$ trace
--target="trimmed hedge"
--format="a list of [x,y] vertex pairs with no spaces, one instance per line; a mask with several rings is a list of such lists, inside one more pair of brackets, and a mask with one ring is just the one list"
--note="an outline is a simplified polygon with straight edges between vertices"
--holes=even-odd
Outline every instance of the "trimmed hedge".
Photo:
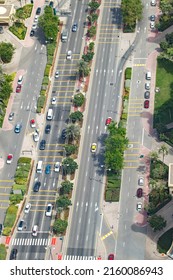
[[47,59],[47,64],[51,65],[52,67],[53,61],[53,56],[49,55]]
[[18,160],[17,164],[19,165],[20,163],[31,164],[31,158],[25,157],[20,157]]
[[48,85],[49,83],[49,78],[46,76],[44,76],[42,83],[44,85]]
[[24,40],[25,38],[26,33],[27,29],[25,25],[23,23],[15,22],[10,28],[9,26],[9,30],[17,37],[21,40]]
[[125,73],[125,80],[129,79],[130,80],[131,80],[132,72],[132,68],[128,67],[130,68],[126,68]]
[[49,76],[51,65],[47,64],[44,72],[44,76],[50,77]]
[[6,258],[7,253],[6,248],[4,244],[0,244],[0,260],[5,260]]
[[[42,95],[40,96],[39,97],[37,103],[37,107],[38,107],[43,108],[44,106],[44,105],[46,98],[46,97]],[[38,109],[39,108],[37,108],[37,109]]]
[[16,217],[18,209],[18,207],[14,205],[10,205],[7,209],[7,210],[4,222],[4,228],[7,227],[12,228],[14,224]]

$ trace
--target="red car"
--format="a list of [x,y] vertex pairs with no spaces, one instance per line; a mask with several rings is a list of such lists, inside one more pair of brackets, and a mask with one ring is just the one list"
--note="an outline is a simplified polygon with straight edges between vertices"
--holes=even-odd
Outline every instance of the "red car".
[[142,188],[138,188],[136,194],[137,197],[140,198],[142,197],[143,193],[143,189]]
[[32,120],[31,118],[30,123],[31,128],[35,128],[36,126],[35,120],[33,118]]
[[109,117],[106,119],[105,125],[106,123],[107,126],[111,123],[112,119],[113,118]]
[[17,85],[16,89],[16,93],[20,93],[21,91],[22,86],[21,85]]
[[144,108],[149,108],[149,100],[145,100],[144,103]]
[[109,254],[108,259],[109,260],[114,260],[114,254]]
[[7,164],[10,164],[12,162],[13,158],[13,154],[9,154],[7,157],[7,162],[6,160]]

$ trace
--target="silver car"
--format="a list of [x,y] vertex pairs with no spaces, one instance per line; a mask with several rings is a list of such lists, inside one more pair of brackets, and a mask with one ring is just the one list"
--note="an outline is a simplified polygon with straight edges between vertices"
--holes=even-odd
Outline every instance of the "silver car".
[[138,184],[139,186],[143,186],[144,184],[144,179],[145,178],[141,177],[138,179]]

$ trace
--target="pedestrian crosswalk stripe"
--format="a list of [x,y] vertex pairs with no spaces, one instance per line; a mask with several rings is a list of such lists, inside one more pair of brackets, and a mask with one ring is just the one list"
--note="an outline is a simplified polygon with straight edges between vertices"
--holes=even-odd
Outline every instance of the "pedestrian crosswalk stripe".
[[98,259],[94,256],[80,256],[68,255],[64,255],[62,259],[65,260],[95,260]]
[[51,240],[50,239],[42,238],[35,238],[37,239],[33,238],[12,238],[11,241],[11,245],[14,246],[49,246]]

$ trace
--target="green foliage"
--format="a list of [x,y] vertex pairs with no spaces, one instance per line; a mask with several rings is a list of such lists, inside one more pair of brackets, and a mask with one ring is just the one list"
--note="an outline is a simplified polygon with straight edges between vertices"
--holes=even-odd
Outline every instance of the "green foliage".
[[136,21],[142,19],[142,14],[143,8],[142,1],[140,0],[122,0],[121,2],[121,6],[123,18],[124,30],[125,31],[127,32],[129,30],[130,32],[134,32],[135,31]]
[[77,168],[78,170],[78,165],[72,158],[68,157],[69,158],[65,158],[62,163],[63,171],[63,173],[68,174],[72,174],[74,173]]
[[14,224],[16,217],[18,208],[14,205],[10,205],[7,209],[7,210],[4,222],[4,227],[8,227],[12,228]]
[[161,235],[162,236],[158,239],[157,246],[157,250],[160,252],[158,253],[162,253],[166,254],[170,248],[172,244],[173,230],[173,228],[170,229]]
[[77,146],[73,145],[67,145],[69,144],[65,145],[65,148],[66,156],[70,156],[70,155],[75,153],[77,149]]
[[44,76],[48,76],[49,78],[50,68],[51,70],[51,65],[47,64],[44,72]]
[[52,55],[48,55],[47,61],[47,65],[48,64],[52,66],[53,62],[53,56]]
[[79,111],[75,111],[77,112],[72,112],[69,116],[69,117],[72,121],[73,122],[75,123],[77,121],[81,121],[83,118],[83,113]]
[[154,232],[162,230],[165,226],[166,228],[166,223],[167,223],[161,215],[157,216],[159,215],[155,215],[151,216],[148,220],[148,221],[150,225],[154,231]]
[[46,76],[44,76],[42,83],[44,85],[48,85],[49,83],[49,78]]
[[65,195],[61,196],[56,200],[56,203],[57,211],[60,212],[65,209],[69,209],[68,208],[71,204],[72,206],[71,201],[68,197],[67,198]]
[[52,42],[56,42],[57,35],[59,30],[59,24],[60,22],[58,17],[54,15],[53,9],[51,7],[47,6],[46,6],[44,10],[44,14],[39,17],[39,25],[43,30],[46,40],[50,41],[51,40]]
[[88,31],[88,36],[91,38],[95,36],[96,34],[96,27],[95,26],[91,26]]
[[65,195],[71,193],[71,192],[73,188],[73,183],[69,182],[71,181],[65,180],[67,181],[63,181],[61,184],[60,193],[60,195]]
[[47,55],[48,57],[51,56],[53,57],[56,46],[56,44],[54,43],[50,43],[52,44],[48,44],[47,47]]
[[94,56],[94,52],[89,52],[86,54],[82,55],[82,59],[86,62],[90,62],[93,58]]
[[81,93],[77,93],[79,94],[75,94],[74,97],[73,102],[76,107],[79,107],[83,105],[85,101],[85,98],[83,94]]
[[11,229],[13,228],[9,227],[4,227],[3,232],[4,237],[5,236],[9,236],[11,232]]
[[88,21],[92,24],[97,21],[98,17],[98,14],[96,13],[90,13],[92,14],[87,16]]
[[120,192],[120,188],[116,188],[114,189],[106,189],[105,194],[105,201],[108,202],[118,202],[119,200]]
[[15,205],[21,203],[19,202],[23,200],[23,195],[21,194],[10,194],[10,199],[9,197],[10,203],[11,205]]
[[130,80],[131,80],[132,70],[131,66],[130,68],[129,66],[127,69],[126,67],[125,74],[125,80],[129,79]]
[[72,141],[79,138],[80,134],[80,127],[77,125],[73,124],[69,124],[68,126],[67,124],[66,131],[66,135],[68,140]]
[[32,159],[27,157],[20,157],[18,160],[17,165],[18,163],[18,165],[22,163],[27,164],[29,164],[30,166],[31,162]]
[[88,51],[92,52],[94,49],[94,44],[95,46],[94,42],[90,42],[88,47]]
[[0,45],[0,57],[3,63],[9,63],[11,60],[13,56],[14,52],[15,49],[11,43],[1,42]]
[[46,90],[41,90],[40,93],[40,95],[45,96],[46,94]]
[[150,177],[154,179],[167,179],[168,177],[168,171],[169,169],[167,165],[162,162],[158,160],[157,161],[155,160],[151,160],[150,173]]
[[0,260],[5,260],[6,258],[7,252],[6,248],[4,244],[0,244]]
[[43,108],[45,103],[46,97],[41,95],[42,96],[39,96],[37,103],[37,107]]
[[99,8],[100,4],[100,3],[97,2],[99,1],[93,0],[87,5],[90,7],[91,13],[95,13],[95,11]]
[[89,74],[91,69],[89,67],[87,61],[86,63],[83,59],[81,60],[80,60],[78,64],[79,70],[79,76],[82,77],[87,77]]
[[33,4],[28,4],[16,10],[16,12],[15,16],[18,18],[23,20],[30,17],[32,12]]
[[21,40],[24,40],[25,38],[26,33],[27,29],[25,25],[23,23],[19,22],[15,22],[12,26],[9,27],[9,30],[17,37]]
[[58,220],[55,220],[53,227],[53,232],[56,234],[64,234],[66,230],[68,223],[66,220],[56,219]]

